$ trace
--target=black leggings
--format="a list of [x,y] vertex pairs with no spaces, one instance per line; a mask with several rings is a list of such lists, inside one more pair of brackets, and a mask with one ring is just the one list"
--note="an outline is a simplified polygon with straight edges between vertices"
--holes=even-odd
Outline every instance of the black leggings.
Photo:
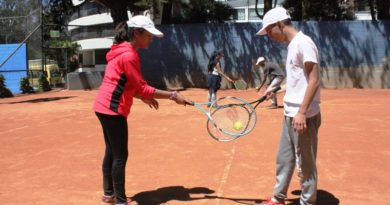
[[103,183],[104,195],[108,196],[115,195],[116,203],[125,203],[127,200],[125,190],[125,169],[128,156],[128,128],[127,121],[126,117],[119,115],[112,116],[99,113],[96,114],[102,126],[103,130],[105,145],[105,153],[103,161],[102,169],[103,173]]

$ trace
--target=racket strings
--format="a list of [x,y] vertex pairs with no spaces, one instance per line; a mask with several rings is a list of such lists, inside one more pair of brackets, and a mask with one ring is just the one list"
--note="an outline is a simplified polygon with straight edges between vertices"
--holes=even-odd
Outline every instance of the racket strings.
[[238,80],[234,82],[234,85],[237,90],[243,90],[247,89],[247,83],[245,81],[241,80]]
[[254,129],[256,122],[256,115],[254,112],[254,108],[248,103],[235,97],[228,97],[217,100],[214,104],[217,105],[210,108],[210,113],[213,121],[208,120],[207,124],[208,130],[210,135],[216,139],[220,141],[228,141],[232,140],[249,133]]

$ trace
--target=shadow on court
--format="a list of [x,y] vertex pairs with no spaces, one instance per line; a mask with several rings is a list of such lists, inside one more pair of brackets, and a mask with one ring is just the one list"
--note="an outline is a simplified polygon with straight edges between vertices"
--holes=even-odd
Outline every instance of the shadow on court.
[[259,199],[255,199],[241,198],[222,197],[214,196],[206,196],[206,198],[212,199],[216,199],[229,200],[239,204],[245,204],[249,205],[258,204],[262,202],[264,200]]
[[[339,199],[338,199],[332,194],[324,190],[318,190],[317,193],[317,205],[339,205]],[[212,196],[206,195],[205,198],[212,199],[220,199],[233,201],[236,203],[241,204],[245,204],[250,205],[259,204],[266,200],[262,199],[257,199],[237,198],[224,197]],[[299,190],[295,190],[291,192],[292,195],[297,196],[298,196],[298,198],[288,199],[286,201],[286,205],[300,205],[300,200],[299,195],[300,197],[301,191]]]
[[[339,205],[339,199],[334,196],[333,194],[328,192],[324,190],[318,190],[317,193],[317,205]],[[293,195],[298,196],[298,198],[289,200],[291,202],[286,204],[288,205],[300,205],[300,200],[299,195],[300,197],[301,191],[299,190],[295,190],[291,192]]]
[[182,186],[172,186],[168,187],[164,187],[156,189],[156,190],[140,192],[129,198],[133,201],[137,202],[138,205],[159,205],[165,203],[172,200],[183,201],[191,201],[196,200],[207,199],[207,196],[191,196],[192,194],[194,195],[211,194],[215,192],[215,191],[208,188],[202,187],[186,188]]
[[54,97],[44,98],[30,99],[32,100],[18,101],[14,102],[2,103],[0,104],[11,104],[28,103],[37,103],[46,102],[62,100],[77,97],[75,96],[68,96],[64,97]]

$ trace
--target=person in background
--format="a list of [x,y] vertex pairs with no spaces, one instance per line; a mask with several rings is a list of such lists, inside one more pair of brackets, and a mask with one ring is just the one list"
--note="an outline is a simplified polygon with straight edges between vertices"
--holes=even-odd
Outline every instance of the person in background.
[[217,91],[220,89],[221,85],[221,80],[222,80],[221,76],[227,79],[229,82],[234,83],[234,81],[225,74],[222,70],[221,63],[220,61],[224,56],[222,52],[217,50],[218,51],[214,51],[209,60],[208,67],[207,65],[208,73],[208,87],[209,91],[208,96],[208,103],[210,104],[216,100],[217,98]]
[[[263,57],[259,57],[256,63],[256,65],[261,67],[264,78],[260,86],[256,88],[259,91],[265,83],[267,85],[266,89],[264,93],[264,95],[277,87],[281,86],[282,83],[285,77],[285,75],[283,71],[278,64],[268,61]],[[272,103],[269,107],[270,109],[274,109],[278,108],[277,98],[275,94],[271,99]]]

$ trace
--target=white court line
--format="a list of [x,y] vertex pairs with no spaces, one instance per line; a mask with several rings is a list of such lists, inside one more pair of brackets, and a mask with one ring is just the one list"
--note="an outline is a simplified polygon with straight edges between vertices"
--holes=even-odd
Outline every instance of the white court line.
[[7,130],[2,132],[0,132],[0,134],[3,134],[11,132],[22,129],[29,127],[29,126],[26,125],[24,126],[12,129]]
[[[231,153],[226,165],[223,172],[220,184],[217,192],[217,196],[219,197],[223,196],[224,188],[227,182],[233,161],[235,155],[236,149],[236,141],[232,142],[234,143],[232,148],[230,152]],[[217,198],[216,203],[216,205],[220,205],[221,198]]]

